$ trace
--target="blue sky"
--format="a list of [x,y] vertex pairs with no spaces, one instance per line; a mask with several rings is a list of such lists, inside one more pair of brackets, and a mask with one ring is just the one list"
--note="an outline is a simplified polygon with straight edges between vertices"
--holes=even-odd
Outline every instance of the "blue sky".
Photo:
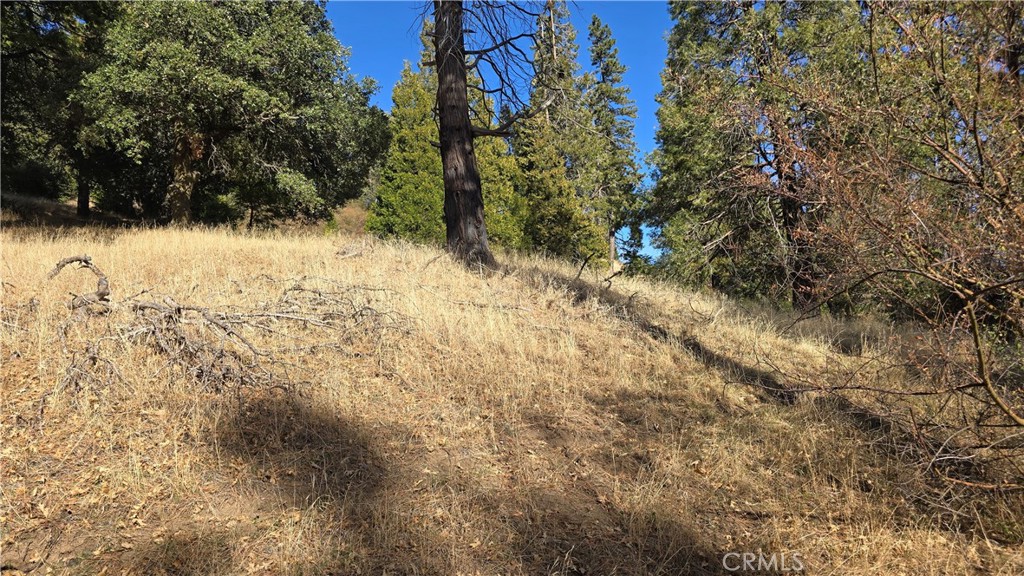
[[[654,99],[660,88],[660,77],[667,51],[665,38],[671,26],[666,2],[625,0],[600,2],[594,1],[569,2],[569,7],[580,47],[580,61],[583,66],[589,66],[587,30],[592,14],[596,14],[611,27],[623,63],[628,69],[625,80],[638,107],[636,130],[637,143],[643,155],[653,150],[657,106]],[[418,36],[420,28],[419,17],[428,2],[396,1],[337,0],[329,2],[327,11],[340,42],[351,49],[350,69],[358,77],[372,77],[379,82],[379,90],[372,101],[386,111],[391,109],[391,88],[399,78],[404,61],[417,62],[421,45]]]

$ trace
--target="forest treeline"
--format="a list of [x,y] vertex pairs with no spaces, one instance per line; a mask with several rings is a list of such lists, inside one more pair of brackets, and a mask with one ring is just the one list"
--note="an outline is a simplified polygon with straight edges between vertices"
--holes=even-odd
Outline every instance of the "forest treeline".
[[[529,36],[528,114],[511,131],[474,136],[489,234],[495,244],[599,263],[622,257],[629,269],[793,308],[847,314],[869,310],[931,322],[970,310],[1003,341],[1019,341],[1024,263],[1024,7],[1021,3],[753,2],[670,2],[671,28],[659,100],[657,150],[641,160],[632,132],[636,114],[610,27],[594,17],[587,30],[589,53],[582,57],[566,3],[549,1],[538,6]],[[3,3],[3,191],[31,196],[77,199],[81,215],[93,207],[147,220],[264,224],[295,216],[326,218],[341,202],[361,196],[370,210],[368,228],[375,233],[434,243],[444,242],[444,198],[429,17],[424,25],[424,50],[418,62],[406,64],[387,114],[369,104],[373,80],[357,82],[347,68],[347,51],[334,37],[322,3],[72,2],[21,1]],[[498,104],[470,65],[469,99],[474,125],[495,128],[514,113]],[[651,231],[660,256],[641,255],[643,227]]]

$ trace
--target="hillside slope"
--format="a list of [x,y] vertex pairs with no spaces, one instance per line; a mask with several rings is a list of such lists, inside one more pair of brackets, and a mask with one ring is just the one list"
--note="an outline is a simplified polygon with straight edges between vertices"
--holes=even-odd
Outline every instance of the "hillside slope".
[[[615,278],[610,285],[591,272],[536,258],[505,257],[502,273],[469,272],[434,249],[362,238],[167,230],[81,231],[67,233],[3,232],[2,383],[2,563],[6,571],[69,574],[720,574],[726,553],[760,552],[817,574],[1021,574],[1024,552],[1012,541],[962,529],[943,515],[933,484],[904,459],[899,444],[828,397],[777,390],[779,372],[811,383],[837,356],[815,342],[789,339],[737,312],[727,301],[639,280]],[[94,291],[97,277],[71,265],[49,280],[47,275],[60,258],[86,253],[110,281],[111,304],[70,312],[71,295]]]

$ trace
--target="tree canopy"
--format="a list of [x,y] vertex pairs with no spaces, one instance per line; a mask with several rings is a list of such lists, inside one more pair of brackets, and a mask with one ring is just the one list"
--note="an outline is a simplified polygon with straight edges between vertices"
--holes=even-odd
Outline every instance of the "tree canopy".
[[75,97],[96,121],[80,137],[85,148],[111,146],[136,161],[158,162],[168,182],[167,199],[172,220],[187,220],[220,209],[247,209],[254,218],[261,210],[316,213],[360,192],[369,168],[386,143],[384,114],[367,106],[372,85],[358,85],[345,66],[346,53],[334,38],[322,7],[311,3],[145,3],[132,4],[111,30],[103,65],[85,77]]
[[[362,192],[369,171],[387,145],[386,116],[367,102],[374,83],[356,81],[346,68],[347,52],[335,39],[322,4],[307,2],[261,3],[145,2],[88,7],[83,3],[4,3],[5,161],[37,175],[63,178],[69,182],[46,188],[66,195],[76,189],[91,190],[102,205],[128,212],[138,207],[147,216],[177,220],[233,220],[245,215],[251,223],[280,216],[325,214],[327,209]],[[50,81],[64,100],[25,101],[32,87]],[[48,155],[58,165],[31,165],[25,157],[40,158],[39,145],[62,153]],[[9,180],[16,189],[31,193],[22,183],[33,179]],[[32,65],[7,68],[21,58]]]

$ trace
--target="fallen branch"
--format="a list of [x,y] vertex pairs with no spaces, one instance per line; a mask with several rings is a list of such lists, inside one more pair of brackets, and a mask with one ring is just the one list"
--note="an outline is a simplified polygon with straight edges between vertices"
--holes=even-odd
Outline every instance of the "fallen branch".
[[75,296],[68,306],[72,311],[93,304],[101,304],[106,308],[110,308],[106,303],[109,299],[110,291],[107,277],[98,267],[94,265],[90,256],[84,254],[68,257],[63,259],[58,262],[55,267],[48,275],[47,280],[52,279],[61,272],[64,267],[74,263],[79,263],[81,268],[86,268],[93,272],[98,278],[96,291],[91,293]]

